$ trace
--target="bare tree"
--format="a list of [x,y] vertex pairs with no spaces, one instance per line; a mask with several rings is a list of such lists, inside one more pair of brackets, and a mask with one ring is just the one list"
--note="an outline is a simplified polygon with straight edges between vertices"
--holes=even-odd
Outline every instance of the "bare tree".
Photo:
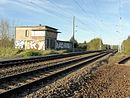
[[[14,47],[14,41],[13,43],[14,39],[14,35],[13,37],[14,33],[14,24],[13,22],[12,26],[8,20],[3,20],[5,19],[1,18],[0,27],[0,47],[3,48],[10,48]],[[12,27],[13,27],[13,28],[12,29]]]

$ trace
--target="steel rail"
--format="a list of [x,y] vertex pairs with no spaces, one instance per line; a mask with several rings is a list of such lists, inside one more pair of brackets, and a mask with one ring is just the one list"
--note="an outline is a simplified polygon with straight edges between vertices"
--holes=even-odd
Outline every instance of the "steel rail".
[[128,56],[124,58],[117,63],[119,64],[123,64],[129,60],[130,60],[130,56]]

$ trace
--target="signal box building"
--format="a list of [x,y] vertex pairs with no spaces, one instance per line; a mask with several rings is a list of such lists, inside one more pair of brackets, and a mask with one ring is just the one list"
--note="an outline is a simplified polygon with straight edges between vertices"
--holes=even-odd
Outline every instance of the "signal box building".
[[58,33],[61,33],[58,30],[58,29],[52,27],[46,26],[41,26],[41,24],[37,25],[39,26],[27,26],[19,27],[15,27],[15,48],[33,49],[43,50],[52,49],[59,49],[68,48],[72,48],[72,43],[64,41],[58,41],[57,38]]

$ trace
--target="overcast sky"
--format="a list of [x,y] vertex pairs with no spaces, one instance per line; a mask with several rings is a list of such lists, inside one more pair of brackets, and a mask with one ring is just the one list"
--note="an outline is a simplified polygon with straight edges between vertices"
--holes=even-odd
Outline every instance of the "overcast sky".
[[[128,35],[130,35],[130,0],[0,0],[0,17],[2,17],[11,21],[15,21],[17,27],[18,26],[36,26],[39,24],[45,25],[57,28],[61,32],[63,32],[58,35],[58,40],[62,40],[67,41],[71,38],[72,34],[72,30],[73,24],[72,26],[73,20],[73,16],[75,16],[75,37],[78,42],[82,42],[85,41],[89,42],[91,39],[99,37],[102,38],[104,44],[119,44],[119,38],[122,42],[122,40],[127,39]],[[119,35],[120,27],[120,17],[122,17],[122,31],[121,36]]]

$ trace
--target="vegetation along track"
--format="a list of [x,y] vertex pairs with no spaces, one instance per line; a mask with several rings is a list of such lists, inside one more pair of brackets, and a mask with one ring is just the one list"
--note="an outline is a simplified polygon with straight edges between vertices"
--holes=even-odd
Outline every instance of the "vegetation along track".
[[99,53],[89,56],[80,58],[73,60],[72,60],[65,62],[46,67],[31,71],[25,72],[18,74],[5,77],[1,78],[0,81],[0,97],[7,97],[13,94],[17,94],[24,90],[29,89],[35,85],[36,85],[41,82],[42,83],[46,83],[51,80],[52,80],[58,76],[62,74],[67,73],[80,67],[84,66],[84,65],[92,62],[110,53],[112,53],[112,50],[110,50],[108,51]]

